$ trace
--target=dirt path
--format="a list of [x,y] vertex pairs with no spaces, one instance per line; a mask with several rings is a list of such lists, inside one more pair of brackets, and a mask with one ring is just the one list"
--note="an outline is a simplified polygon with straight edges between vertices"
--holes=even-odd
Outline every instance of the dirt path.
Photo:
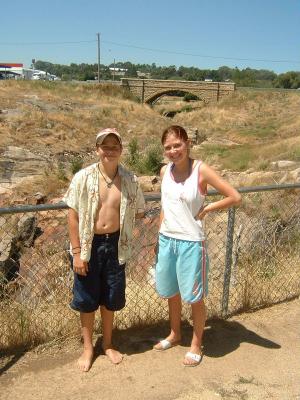
[[[206,327],[205,338],[205,356],[201,365],[195,368],[182,367],[181,361],[187,349],[187,342],[162,353],[151,350],[154,339],[167,332],[167,325],[117,333],[116,340],[122,351],[127,354],[122,364],[114,367],[101,353],[96,359],[90,372],[86,374],[79,373],[74,362],[80,353],[80,348],[78,344],[72,349],[64,349],[60,352],[49,350],[41,354],[30,353],[20,356],[0,358],[2,375],[0,379],[0,399],[23,400],[80,400],[113,399],[122,400],[148,400],[152,399],[167,400],[187,400],[234,399],[251,400],[260,399],[300,400],[300,335],[299,331],[300,313],[300,299],[248,314],[243,314],[226,321],[213,321]],[[191,334],[191,328],[185,325],[184,330],[187,341]]]

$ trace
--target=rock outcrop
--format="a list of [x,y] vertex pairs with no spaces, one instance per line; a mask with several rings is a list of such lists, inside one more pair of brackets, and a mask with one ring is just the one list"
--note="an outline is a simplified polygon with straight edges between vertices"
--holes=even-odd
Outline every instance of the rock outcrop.
[[19,183],[23,180],[33,176],[38,176],[42,175],[44,170],[49,164],[48,160],[41,155],[37,155],[26,149],[18,147],[12,146],[8,146],[5,148],[0,150],[0,185],[6,188],[10,188]]
[[140,185],[143,192],[159,192],[160,190],[160,181],[159,177],[155,176],[142,176],[138,177],[138,180]]
[[2,238],[0,242],[0,274],[5,280],[9,281],[15,278],[20,268],[20,258],[25,247],[32,247],[37,236],[41,234],[40,230],[37,226],[37,217],[28,213],[21,217],[12,230],[11,222],[9,219],[7,224],[5,218],[1,216],[1,224]]

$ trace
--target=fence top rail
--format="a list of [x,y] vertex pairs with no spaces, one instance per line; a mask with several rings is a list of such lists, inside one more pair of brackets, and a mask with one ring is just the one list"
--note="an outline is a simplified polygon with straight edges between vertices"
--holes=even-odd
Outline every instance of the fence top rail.
[[[0,215],[7,214],[11,214],[31,212],[36,212],[53,210],[68,209],[69,207],[63,202],[58,202],[60,203],[51,204],[31,205],[15,206],[4,208],[0,208]],[[291,184],[271,185],[260,186],[242,187],[236,189],[241,193],[248,193],[261,192],[281,190],[294,189],[300,189],[300,183]],[[160,193],[155,193],[151,194],[147,193],[149,194],[145,194],[145,198],[146,202],[153,201],[160,201],[161,197]],[[213,189],[208,191],[207,195],[210,196],[219,194],[219,192]]]
[[[237,190],[241,193],[249,193],[256,192],[273,191],[280,190],[295,189],[300,188],[300,182],[298,183],[288,184],[270,185],[254,186],[237,188]],[[214,195],[219,193],[215,190],[209,190],[207,195]]]

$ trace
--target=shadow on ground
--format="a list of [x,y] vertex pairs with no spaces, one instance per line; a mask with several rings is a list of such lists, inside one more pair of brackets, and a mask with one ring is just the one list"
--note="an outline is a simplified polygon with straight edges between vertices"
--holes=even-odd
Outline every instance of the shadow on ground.
[[[280,349],[280,345],[246,328],[240,323],[235,321],[215,320],[211,320],[206,323],[204,338],[204,355],[215,358],[223,356],[234,351],[239,347],[241,343],[247,342],[262,347],[274,349]],[[154,344],[161,339],[167,336],[169,332],[169,324],[164,321],[150,327],[133,328],[129,328],[123,331],[116,331],[114,334],[114,342],[120,351],[129,355],[132,354],[142,353],[151,350]],[[192,326],[185,322],[182,326],[182,346],[189,347],[192,337]],[[101,337],[98,337],[95,347],[95,356],[103,354],[101,347]]]
[[[262,347],[274,349],[280,349],[280,345],[246,328],[240,323],[235,321],[213,320],[209,320],[206,324],[204,338],[204,354],[208,357],[222,357],[238,349],[241,343],[247,342]],[[167,336],[169,331],[169,324],[165,320],[157,324],[148,327],[130,328],[123,330],[118,330],[114,331],[114,345],[123,353],[129,355],[143,353],[152,350],[153,345],[159,340]],[[5,373],[26,354],[26,350],[17,349],[15,352],[12,350],[4,352],[0,352],[0,376]],[[69,362],[77,357],[77,353],[81,352],[82,345],[78,339],[75,351],[66,358],[62,350],[56,358],[54,363],[49,361],[45,362],[45,369],[53,365]],[[183,323],[182,328],[182,346],[189,347],[192,336],[192,326],[187,323]],[[101,344],[101,335],[99,335],[95,344],[95,360],[99,355],[103,355]],[[40,369],[43,361],[40,359],[38,363]]]
[[10,369],[10,368],[22,358],[26,352],[26,350],[19,350],[13,351],[0,352],[0,376]]
[[266,338],[259,335],[253,331],[250,330],[240,323],[235,321],[213,320],[208,322],[205,329],[204,342],[204,352],[206,356],[215,358],[224,356],[234,351],[244,342],[253,344],[262,347],[273,349],[278,349],[282,347],[280,345]]

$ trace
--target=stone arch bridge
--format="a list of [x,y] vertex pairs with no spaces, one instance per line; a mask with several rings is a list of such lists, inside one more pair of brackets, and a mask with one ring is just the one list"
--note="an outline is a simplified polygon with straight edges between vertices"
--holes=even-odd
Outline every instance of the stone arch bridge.
[[196,95],[201,100],[206,102],[217,101],[221,98],[235,91],[235,83],[219,82],[195,81],[162,80],[146,79],[122,78],[121,81],[121,86],[128,89],[144,103],[152,104],[160,97],[179,91]]

